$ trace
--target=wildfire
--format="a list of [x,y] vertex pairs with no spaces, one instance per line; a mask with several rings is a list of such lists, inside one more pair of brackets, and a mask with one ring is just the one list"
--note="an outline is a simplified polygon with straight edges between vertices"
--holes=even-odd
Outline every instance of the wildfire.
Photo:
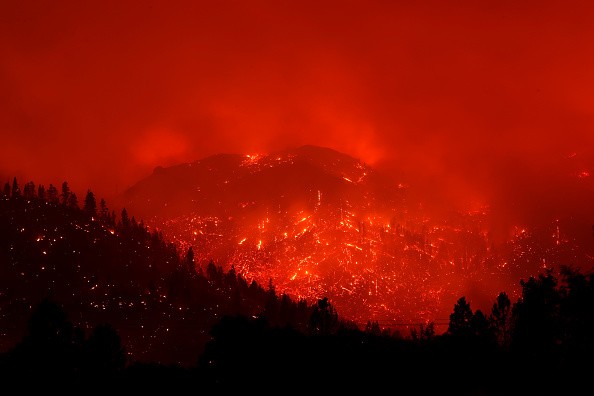
[[[251,154],[239,158],[240,166],[232,169],[221,180],[230,180],[223,195],[219,196],[217,190],[212,192],[219,202],[215,209],[202,209],[199,205],[184,215],[169,218],[162,224],[153,224],[163,230],[164,236],[176,241],[184,251],[192,245],[198,265],[205,265],[212,259],[225,269],[233,268],[248,279],[266,286],[271,279],[277,292],[315,302],[317,298],[328,297],[342,317],[364,324],[370,319],[385,323],[426,323],[431,320],[445,323],[457,299],[464,296],[490,302],[502,290],[513,296],[519,291],[518,281],[542,268],[543,263],[568,262],[576,254],[561,226],[547,230],[537,242],[538,232],[525,224],[510,229],[509,240],[502,246],[495,246],[487,227],[490,207],[481,202],[469,209],[439,219],[431,218],[420,205],[405,205],[399,198],[408,185],[398,184],[385,189],[371,169],[356,162],[342,162],[343,158],[326,158],[322,152],[322,165],[315,167],[311,163],[320,152],[301,154],[265,155]],[[300,175],[310,175],[287,182],[285,174]],[[276,166],[282,167],[277,172],[269,170]],[[585,170],[580,177],[589,177]],[[233,180],[241,180],[237,186]]]
[[[272,278],[277,291],[312,300],[328,295],[342,315],[362,323],[371,318],[387,321],[423,321],[446,316],[466,281],[475,277],[482,278],[486,269],[484,261],[488,254],[486,237],[482,234],[474,235],[474,242],[457,245],[452,240],[459,240],[466,231],[458,227],[443,225],[425,228],[424,234],[395,223],[388,216],[364,211],[360,216],[345,208],[338,210],[323,207],[313,212],[308,208],[292,211],[287,209],[274,216],[265,211],[265,217],[253,219],[250,223],[218,218],[203,219],[197,218],[192,223],[184,216],[168,222],[168,229],[178,235],[177,241],[186,247],[192,244],[198,261],[205,263],[212,257],[225,266],[235,265],[237,271],[265,285]],[[217,234],[205,232],[212,223],[218,224]],[[237,241],[233,246],[226,243],[230,237]],[[256,240],[256,244],[245,244],[248,239]],[[522,235],[527,230],[517,229],[517,235]],[[498,270],[506,269],[502,262]]]

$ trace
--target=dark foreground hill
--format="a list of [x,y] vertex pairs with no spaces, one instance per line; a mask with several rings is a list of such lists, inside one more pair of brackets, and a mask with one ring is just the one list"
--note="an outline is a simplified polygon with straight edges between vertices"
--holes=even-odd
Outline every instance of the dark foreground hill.
[[124,210],[121,215],[110,214],[103,201],[101,205],[84,203],[81,210],[76,201],[40,190],[28,188],[22,195],[19,188],[11,195],[9,189],[0,200],[0,331],[0,350],[5,351],[14,346],[26,331],[28,319],[34,307],[46,297],[60,303],[73,322],[89,333],[96,324],[109,323],[120,332],[130,361],[155,361],[166,363],[193,364],[209,338],[209,329],[225,314],[260,315],[268,309],[271,319],[276,320],[271,313],[281,303],[293,308],[292,314],[278,320],[285,323],[293,322],[296,327],[304,327],[312,307],[304,303],[281,297],[254,282],[249,283],[232,270],[225,272],[213,262],[197,272],[191,250],[179,251],[175,245],[164,240],[160,233],[149,229]]
[[24,193],[9,187],[0,199],[0,306],[3,349],[0,358],[0,373],[4,386],[18,385],[23,390],[38,386],[51,391],[111,390],[152,391],[188,389],[269,393],[287,390],[331,394],[361,390],[427,394],[441,393],[465,395],[576,394],[588,392],[594,349],[594,275],[564,266],[559,274],[549,271],[521,281],[522,297],[513,302],[502,292],[489,311],[473,310],[464,297],[459,298],[450,314],[447,332],[439,336],[430,322],[406,335],[388,330],[371,321],[361,330],[353,322],[340,320],[331,302],[324,298],[312,305],[277,294],[272,284],[266,289],[210,262],[203,273],[195,264],[192,249],[182,252],[123,211],[120,217],[108,213],[103,202],[98,208],[90,191],[81,210],[66,188],[61,199],[29,184]]

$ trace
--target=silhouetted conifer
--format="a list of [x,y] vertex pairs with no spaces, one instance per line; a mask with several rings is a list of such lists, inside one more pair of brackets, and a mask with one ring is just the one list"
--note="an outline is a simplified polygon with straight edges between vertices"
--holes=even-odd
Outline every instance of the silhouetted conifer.
[[126,354],[125,349],[121,343],[121,339],[117,331],[110,324],[102,324],[96,326],[84,345],[85,361],[85,369],[90,371],[94,375],[102,375],[111,374],[123,370],[126,364]]
[[103,198],[101,198],[99,206],[99,220],[105,223],[108,223],[110,219],[109,215],[109,211],[106,202]]
[[70,202],[70,199],[71,191],[67,181],[62,182],[62,186],[60,198],[60,202],[65,206],[69,206]]
[[90,190],[88,190],[86,194],[83,209],[88,216],[92,217],[96,217],[97,215],[97,206],[95,197],[94,193]]
[[468,302],[467,302],[465,297],[459,298],[454,307],[454,310],[449,319],[448,333],[453,336],[466,337],[470,336],[473,333],[472,328],[472,323],[473,313]]
[[59,202],[59,198],[57,188],[51,184],[50,184],[48,188],[47,195],[47,201],[50,203],[54,204],[58,204]]
[[185,261],[186,263],[186,267],[188,271],[191,276],[195,276],[196,274],[196,268],[194,258],[194,252],[192,247],[190,246],[187,252]]
[[511,302],[505,292],[502,292],[497,296],[496,301],[493,305],[489,319],[490,325],[500,346],[507,349],[509,347],[511,326],[512,325],[511,310]]
[[123,208],[121,212],[121,226],[123,230],[129,230],[130,228],[130,220],[126,208]]
[[77,196],[74,192],[70,192],[68,196],[68,200],[67,205],[70,209],[77,209],[79,208],[78,204],[78,200]]
[[23,190],[23,197],[30,200],[35,198],[36,196],[35,186],[34,182],[30,181],[31,182],[26,183]]
[[530,277],[527,281],[521,280],[522,296],[512,309],[512,313],[514,317],[513,335],[511,347],[524,353],[546,356],[551,356],[557,347],[561,333],[559,310],[560,295],[556,289],[557,281],[550,270],[536,277]]
[[11,198],[16,198],[21,196],[21,194],[19,186],[16,177],[14,177],[13,180],[11,194]]
[[45,201],[46,199],[45,189],[44,185],[40,184],[38,186],[37,196],[40,200]]
[[314,335],[328,335],[335,332],[339,323],[338,319],[338,315],[326,296],[322,299],[319,299],[312,312],[309,322],[309,332]]

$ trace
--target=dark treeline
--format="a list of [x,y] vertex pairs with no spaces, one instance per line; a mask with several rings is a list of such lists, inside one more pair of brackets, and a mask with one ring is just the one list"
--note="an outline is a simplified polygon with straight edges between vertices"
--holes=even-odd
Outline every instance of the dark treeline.
[[495,298],[490,312],[474,311],[464,296],[453,307],[447,332],[437,335],[431,322],[404,334],[384,329],[371,320],[363,330],[350,321],[342,320],[326,297],[312,304],[277,294],[272,283],[265,288],[238,275],[232,268],[226,272],[212,262],[202,265],[195,264],[192,249],[182,253],[124,211],[118,216],[108,211],[103,200],[98,209],[89,190],[82,208],[62,190],[57,199],[31,184],[22,194],[16,181],[4,189],[0,204],[0,318],[3,348],[0,363],[5,378],[46,377],[71,381],[78,379],[106,385],[115,382],[137,386],[159,385],[252,390],[263,393],[301,390],[310,392],[388,389],[395,394],[430,393],[486,395],[531,394],[576,394],[578,390],[591,391],[590,377],[594,366],[594,275],[566,265],[521,281],[522,295],[512,302],[504,291]]
[[213,262],[195,264],[192,249],[181,253],[175,244],[167,242],[158,230],[151,230],[124,209],[117,215],[108,209],[104,199],[98,201],[92,192],[88,191],[81,206],[65,181],[59,190],[51,185],[47,189],[29,182],[22,191],[16,179],[7,184],[0,195],[0,326],[0,351],[6,351],[17,343],[26,330],[28,317],[37,303],[47,298],[60,303],[75,323],[88,333],[98,324],[108,323],[118,330],[126,347],[128,360],[143,362],[157,361],[182,365],[195,364],[195,356],[210,338],[209,329],[224,315],[266,316],[271,324],[282,326],[289,324],[300,330],[306,329],[314,305],[277,294],[272,283],[265,287],[247,280],[232,268],[226,272]]

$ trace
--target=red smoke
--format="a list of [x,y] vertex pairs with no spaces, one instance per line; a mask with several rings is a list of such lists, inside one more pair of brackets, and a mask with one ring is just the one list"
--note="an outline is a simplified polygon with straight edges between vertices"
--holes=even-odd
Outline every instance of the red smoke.
[[155,166],[191,161],[219,152],[264,152],[305,144],[328,146],[387,170],[418,193],[419,199],[438,196],[440,202],[482,205],[486,202],[523,221],[542,213],[555,214],[563,204],[578,210],[592,206],[592,177],[576,177],[594,172],[594,96],[594,24],[594,6],[589,2],[426,2],[404,6],[401,2],[337,1],[288,3],[272,1],[188,2],[42,2],[20,1],[0,4],[0,177],[58,184],[67,179],[81,193],[90,188],[108,199],[151,172]]

